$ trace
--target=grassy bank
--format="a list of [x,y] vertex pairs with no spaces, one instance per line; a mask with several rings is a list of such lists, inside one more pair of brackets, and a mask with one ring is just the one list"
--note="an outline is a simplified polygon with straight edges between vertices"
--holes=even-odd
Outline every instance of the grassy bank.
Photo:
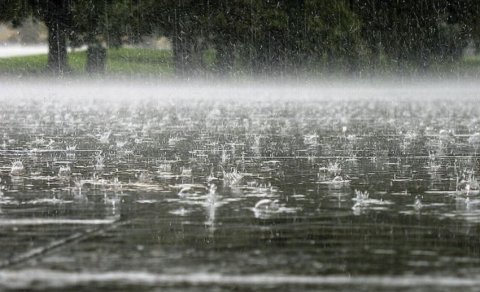
[[[154,77],[158,76],[165,77],[170,77],[174,75],[174,69],[171,51],[135,48],[121,48],[117,49],[109,49],[107,56],[106,74],[110,76],[139,77]],[[422,75],[430,77],[480,78],[480,56],[468,56],[457,62],[447,64],[443,63],[435,64],[431,65],[427,71],[408,70],[407,76],[418,76]],[[5,58],[0,58],[0,75],[7,76],[35,76],[48,74],[45,69],[47,61],[47,55],[36,55],[34,56],[28,56]],[[86,51],[72,52],[68,54],[68,58],[72,76],[86,76],[85,68],[86,58]],[[330,68],[308,70],[302,73],[307,77],[316,78],[333,78],[345,76],[342,70],[337,70]],[[390,64],[380,64],[376,73],[372,73],[366,70],[361,74],[357,74],[361,77],[393,77],[398,76],[398,71]],[[207,62],[207,69],[211,69],[215,57],[212,51],[204,57]],[[240,78],[249,76],[248,72],[237,72],[233,75]]]

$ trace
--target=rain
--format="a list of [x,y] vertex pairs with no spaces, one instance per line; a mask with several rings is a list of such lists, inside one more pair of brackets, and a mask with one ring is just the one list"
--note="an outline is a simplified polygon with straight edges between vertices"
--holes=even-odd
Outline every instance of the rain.
[[478,290],[480,205],[479,162],[480,132],[479,35],[480,4],[475,1],[433,0],[411,1],[344,0],[334,1],[130,1],[87,0],[3,1],[0,9],[0,290],[11,291],[277,291],[439,291]]

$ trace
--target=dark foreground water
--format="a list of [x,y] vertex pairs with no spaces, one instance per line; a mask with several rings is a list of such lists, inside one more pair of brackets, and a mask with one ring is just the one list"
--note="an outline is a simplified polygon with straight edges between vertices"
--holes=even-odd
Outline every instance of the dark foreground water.
[[319,291],[477,291],[480,284],[480,247],[479,242],[480,200],[477,180],[480,139],[480,89],[463,85],[358,87],[298,86],[171,86],[64,83],[60,85],[4,83],[1,96],[0,161],[0,286],[1,290],[84,291]]

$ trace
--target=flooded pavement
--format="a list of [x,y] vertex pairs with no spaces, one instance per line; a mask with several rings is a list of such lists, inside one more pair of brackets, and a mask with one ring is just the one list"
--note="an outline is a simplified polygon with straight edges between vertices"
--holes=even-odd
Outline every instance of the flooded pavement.
[[480,283],[480,260],[479,255],[480,189],[477,181],[480,138],[479,88],[465,85],[451,86],[336,87],[328,86],[238,86],[105,84],[86,85],[77,83],[24,85],[13,82],[2,86],[0,165],[1,188],[0,205],[0,286],[3,290],[78,291],[104,290],[109,291],[223,291],[294,290],[319,291],[450,291],[456,288],[474,292]]

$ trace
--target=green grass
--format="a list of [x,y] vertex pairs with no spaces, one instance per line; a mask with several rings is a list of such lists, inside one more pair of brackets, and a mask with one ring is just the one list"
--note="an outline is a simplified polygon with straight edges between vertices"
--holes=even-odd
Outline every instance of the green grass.
[[34,56],[18,57],[4,58],[0,58],[0,73],[7,74],[18,75],[31,74],[33,75],[42,73],[45,69],[47,61],[47,55],[36,55]]
[[[171,51],[133,48],[121,48],[117,49],[112,49],[108,50],[107,57],[106,73],[110,75],[142,76],[149,75],[171,76],[174,72],[172,64],[172,56]],[[4,58],[0,58],[0,74],[4,75],[31,76],[42,74],[46,74],[47,55],[35,55],[31,56]],[[68,62],[72,75],[85,75],[86,51],[74,52],[68,54]]]
[[[117,49],[109,49],[107,55],[106,74],[112,76],[140,77],[147,76],[157,76],[170,77],[174,75],[172,51],[135,48],[119,48]],[[413,68],[407,71],[414,75],[424,75],[434,77],[455,77],[476,78],[480,77],[480,56],[468,56],[457,62],[441,63],[431,65],[427,71],[419,71]],[[21,76],[36,76],[49,74],[46,70],[47,59],[46,55],[4,58],[0,58],[0,75]],[[72,76],[88,76],[85,71],[86,55],[86,51],[69,53],[68,56]],[[312,77],[341,77],[344,71],[340,70],[323,70],[321,65],[310,71],[305,69],[305,73]],[[374,73],[373,76],[394,76],[397,74],[394,67],[387,62],[379,64],[378,72]],[[213,65],[215,57],[214,52],[208,50],[203,56],[206,66],[206,70],[213,70]],[[245,73],[239,68],[239,72],[235,72],[233,76],[239,76],[248,75],[248,69]]]
[[107,69],[107,73],[115,74],[138,75],[173,75],[174,71],[172,63],[172,55],[170,51],[161,50],[141,49],[122,48],[118,49],[112,49],[108,51]]

